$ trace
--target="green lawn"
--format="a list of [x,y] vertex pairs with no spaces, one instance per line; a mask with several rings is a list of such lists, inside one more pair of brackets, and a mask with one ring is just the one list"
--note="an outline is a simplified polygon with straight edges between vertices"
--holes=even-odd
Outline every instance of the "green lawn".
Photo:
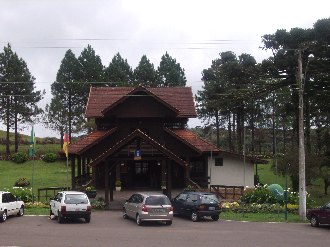
[[[61,162],[47,163],[40,160],[33,161],[29,161],[22,164],[17,164],[13,162],[9,161],[0,161],[0,190],[11,188],[15,185],[15,181],[20,178],[27,178],[30,182],[30,187],[32,186],[32,182],[33,166],[34,168],[34,177],[33,181],[34,193],[37,194],[37,189],[44,187],[65,187],[67,184],[67,170],[65,161]],[[71,170],[69,165],[68,170],[68,185],[71,186]]]
[[287,217],[287,221],[285,220],[285,216],[284,213],[238,213],[230,211],[225,211],[220,214],[220,219],[228,220],[241,221],[265,222],[291,222],[291,223],[296,222],[301,222],[298,214],[289,213]]
[[[312,183],[306,186],[306,190],[309,194],[311,198],[315,201],[315,206],[320,206],[330,201],[330,195],[325,195],[324,192],[324,184],[322,180],[321,179],[317,179],[312,181]],[[259,179],[262,184],[268,184],[266,185],[274,184],[278,184],[282,186],[284,190],[285,188],[285,177],[280,175],[275,175],[271,168],[271,164],[268,164],[264,165],[258,165],[258,169]],[[290,178],[288,176],[288,188],[292,188],[292,186]]]

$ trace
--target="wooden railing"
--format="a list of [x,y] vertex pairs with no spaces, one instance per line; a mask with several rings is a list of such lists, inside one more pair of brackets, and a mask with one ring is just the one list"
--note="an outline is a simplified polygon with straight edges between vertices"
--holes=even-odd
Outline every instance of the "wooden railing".
[[46,188],[38,188],[38,201],[39,203],[41,198],[45,198],[46,199],[42,201],[49,202],[49,199],[54,197],[57,192],[65,190],[70,190],[70,188],[68,187],[48,187]]
[[231,200],[235,201],[240,200],[240,198],[244,193],[244,186],[236,186],[218,185],[210,185],[210,192],[211,192],[215,193],[218,197],[224,200]]

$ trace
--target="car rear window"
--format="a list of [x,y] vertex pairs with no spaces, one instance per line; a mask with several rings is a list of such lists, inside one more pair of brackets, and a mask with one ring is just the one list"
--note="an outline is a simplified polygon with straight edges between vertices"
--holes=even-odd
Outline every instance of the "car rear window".
[[215,195],[213,194],[208,194],[206,195],[202,195],[201,198],[201,203],[206,203],[204,204],[213,203],[219,203],[219,201]]
[[163,196],[150,196],[146,198],[145,204],[148,205],[169,205],[171,204],[168,198],[169,197]]
[[71,194],[67,194],[65,197],[64,203],[69,204],[86,204],[88,203],[88,199],[86,195]]

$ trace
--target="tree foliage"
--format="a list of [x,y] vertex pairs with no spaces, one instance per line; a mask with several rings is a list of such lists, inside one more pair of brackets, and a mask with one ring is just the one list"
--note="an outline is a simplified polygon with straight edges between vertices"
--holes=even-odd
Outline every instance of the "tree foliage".
[[186,79],[184,70],[179,63],[176,62],[176,59],[173,58],[166,52],[161,58],[160,64],[157,70],[158,86],[163,87],[185,86],[187,81]]
[[12,51],[10,44],[8,44],[0,55],[0,115],[1,120],[5,123],[7,135],[6,136],[7,141],[6,150],[7,157],[10,153],[9,146],[9,132],[13,127],[15,134],[15,153],[18,149],[18,126],[24,127],[25,124],[32,124],[33,122],[42,111],[36,104],[42,99],[43,92],[39,91],[35,91],[34,79],[29,70],[25,61]]
[[127,59],[122,58],[120,54],[118,52],[113,58],[109,65],[105,70],[105,78],[107,82],[109,82],[108,86],[130,86],[132,82],[133,72],[131,66],[128,64]]
[[143,55],[137,67],[135,68],[134,73],[134,77],[133,86],[144,85],[142,86],[149,87],[155,87],[157,86],[156,77],[156,72],[154,68],[154,66],[147,57],[146,55]]

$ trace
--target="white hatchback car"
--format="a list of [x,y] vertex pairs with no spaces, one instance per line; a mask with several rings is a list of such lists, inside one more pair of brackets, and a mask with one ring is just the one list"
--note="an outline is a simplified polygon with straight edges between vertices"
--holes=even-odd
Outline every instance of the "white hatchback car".
[[87,224],[91,219],[91,205],[89,200],[86,194],[82,192],[76,191],[63,191],[57,193],[55,197],[50,202],[50,218],[57,218],[58,222],[63,223],[64,218],[84,218]]
[[3,222],[7,220],[7,216],[13,215],[22,216],[24,215],[24,202],[20,200],[17,199],[12,193],[4,191],[0,191],[0,222]]

